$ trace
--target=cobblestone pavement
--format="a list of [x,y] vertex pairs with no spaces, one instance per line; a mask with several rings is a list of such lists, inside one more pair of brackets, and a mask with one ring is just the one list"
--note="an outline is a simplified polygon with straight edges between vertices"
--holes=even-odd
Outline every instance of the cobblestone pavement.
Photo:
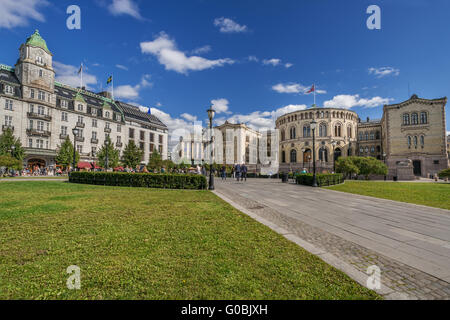
[[[339,259],[354,266],[359,271],[366,273],[368,266],[377,265],[381,270],[381,280],[383,285],[398,293],[406,295],[411,299],[450,299],[450,285],[447,278],[438,277],[401,262],[394,258],[397,249],[392,248],[393,256],[389,257],[375,250],[369,249],[367,243],[358,243],[358,237],[351,241],[345,238],[304,221],[303,216],[296,214],[292,214],[291,209],[301,212],[306,210],[319,214],[308,202],[321,203],[329,207],[331,203],[327,200],[327,194],[332,198],[341,197],[343,202],[349,204],[349,212],[355,211],[348,199],[352,197],[352,201],[372,201],[379,203],[380,199],[357,196],[356,200],[352,195],[321,189],[316,195],[310,192],[311,188],[306,189],[302,186],[282,184],[277,182],[266,180],[249,180],[246,184],[233,181],[221,182],[216,182],[216,191],[219,195],[223,195],[253,213],[286,230],[318,248],[330,253]],[[285,195],[289,195],[296,200],[289,204],[283,201]],[[399,205],[406,210],[410,209],[406,204],[388,201],[389,204]],[[440,253],[447,257],[450,248],[447,244]],[[443,218],[450,218],[450,211],[442,211]],[[300,202],[307,202],[306,207],[300,207],[296,204]],[[332,210],[342,212],[343,208],[336,207]],[[297,200],[293,195],[292,190],[297,194]],[[425,207],[413,206],[423,210]],[[444,244],[449,242],[443,241],[439,244]],[[446,265],[447,269],[450,269],[450,265]]]

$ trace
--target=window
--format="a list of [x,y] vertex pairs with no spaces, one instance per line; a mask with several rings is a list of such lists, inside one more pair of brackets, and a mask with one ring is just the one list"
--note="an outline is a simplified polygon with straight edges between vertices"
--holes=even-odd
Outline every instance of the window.
[[130,139],[134,139],[134,129],[130,128],[129,131],[129,137]]
[[121,136],[117,136],[117,144],[121,144]]
[[121,126],[119,123],[117,126],[117,132],[121,132]]
[[439,160],[433,160],[433,164],[438,165],[440,163]]
[[292,139],[296,139],[296,128],[294,127],[293,126],[290,130],[290,137],[291,141]]
[[5,118],[5,126],[10,127],[12,127],[12,116],[10,116],[6,115]]
[[371,148],[371,153],[375,153],[375,148],[373,145]]
[[92,139],[95,140],[97,139],[97,132],[93,131],[92,134]]
[[39,149],[43,149],[44,147],[44,141],[40,139],[37,139],[36,142],[36,147]]
[[163,136],[161,135],[159,135],[159,144],[163,144]]
[[163,146],[161,145],[159,146],[158,147],[158,151],[161,155],[163,152]]
[[41,91],[39,91],[38,94],[38,100],[46,101],[45,100],[45,92]]
[[377,140],[381,139],[381,136],[379,131],[377,131],[376,134],[376,138]]
[[150,142],[154,142],[154,133],[150,133]]
[[425,112],[421,112],[420,119],[420,123],[422,124],[426,124],[428,123],[427,118],[427,113]]
[[107,122],[105,124],[105,129],[110,129],[110,124],[111,123]]
[[37,130],[40,131],[44,131],[44,122],[42,121],[37,121]]
[[80,154],[82,154],[83,150],[83,146],[81,145],[77,145],[77,152]]
[[29,120],[29,129],[33,129],[34,125],[33,127],[33,120]]
[[39,77],[41,77],[42,79],[43,75],[43,70],[39,70]]
[[64,112],[62,112],[61,115],[61,120],[67,122],[68,120],[68,113]]
[[5,102],[5,110],[7,110],[12,111],[13,109],[13,101],[11,100],[6,99]]
[[82,116],[78,116],[78,122],[79,124],[83,124],[84,122],[84,118]]
[[365,153],[368,154],[369,153],[369,149],[367,146],[365,149]]
[[34,106],[35,105],[31,104],[29,106],[29,111],[30,113],[34,113]]
[[328,162],[328,153],[326,148],[321,148],[319,151],[319,161]]
[[82,104],[78,104],[78,111],[82,112],[83,110],[83,105]]
[[39,105],[37,110],[39,115],[45,115],[45,107],[41,106],[40,107]]
[[322,137],[326,137],[327,135],[327,128],[326,124],[321,124],[319,127],[319,136]]
[[367,142],[369,139],[369,133],[367,132],[366,131],[364,137]]
[[413,113],[411,116],[411,124],[414,125],[420,124],[419,123],[418,115],[417,113]]
[[362,154],[364,153],[364,148],[362,147],[360,147],[360,152],[359,150],[360,154]]
[[28,146],[29,148],[33,148],[33,139],[30,138],[28,141]]
[[106,111],[105,113],[105,117],[108,118],[110,118],[110,112]]
[[43,58],[41,56],[37,56],[36,59],[36,63],[41,64],[43,64]]
[[60,103],[61,107],[66,108],[68,108],[68,101],[66,100],[61,100]]
[[420,143],[422,148],[424,148],[425,142],[424,137],[422,134],[420,137]]
[[97,128],[97,120],[96,119],[92,119],[92,127]]
[[341,125],[336,125],[335,128],[335,136],[337,137],[341,137],[341,132],[342,134],[341,129]]
[[409,125],[410,123],[410,118],[409,114],[404,114],[403,117],[403,124],[405,125]]
[[153,153],[154,151],[154,144],[151,143],[150,146],[150,153]]
[[282,163],[286,163],[286,160],[285,151],[282,151]]
[[417,150],[418,144],[418,137],[416,136],[414,136],[414,145]]
[[97,148],[98,147],[92,147],[91,150],[92,157],[93,155],[95,157],[96,156]]
[[408,145],[409,150],[410,149],[412,144],[412,140],[411,136],[409,136],[407,137]]
[[375,135],[372,131],[370,134],[370,140],[374,140],[375,139]]
[[139,148],[143,151],[145,150],[145,143],[144,142],[140,142],[139,144]]
[[67,127],[65,126],[61,126],[61,135],[66,136],[67,134]]
[[285,141],[285,131],[284,128],[281,132],[281,141]]
[[35,93],[34,89],[31,89],[30,92],[30,96],[33,100],[35,97]]
[[14,94],[14,87],[7,85],[5,85],[5,89],[4,90],[6,94],[10,94],[10,95]]
[[145,140],[145,132],[144,131],[140,131],[140,140]]
[[291,150],[290,157],[290,163],[296,163],[297,161],[297,152],[294,148],[294,150]]
[[305,125],[303,128],[303,137],[311,137],[311,129],[309,125]]
[[352,127],[350,126],[348,126],[347,131],[347,135],[349,138],[353,138],[352,133]]

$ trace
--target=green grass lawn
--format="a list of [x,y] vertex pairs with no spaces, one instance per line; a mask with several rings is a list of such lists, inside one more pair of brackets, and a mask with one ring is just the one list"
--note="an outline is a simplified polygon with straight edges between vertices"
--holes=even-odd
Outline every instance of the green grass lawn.
[[[13,183],[5,182],[0,184],[0,293],[0,299],[380,299],[378,295],[356,283],[347,276],[269,229],[236,210],[208,191],[183,191],[77,185],[58,182],[29,182]],[[66,270],[71,264],[81,267],[81,290],[69,290],[66,286],[68,275]]]
[[440,183],[402,183],[367,181],[346,181],[345,184],[338,185],[326,188],[334,190],[363,195],[411,203],[450,210],[450,184]]

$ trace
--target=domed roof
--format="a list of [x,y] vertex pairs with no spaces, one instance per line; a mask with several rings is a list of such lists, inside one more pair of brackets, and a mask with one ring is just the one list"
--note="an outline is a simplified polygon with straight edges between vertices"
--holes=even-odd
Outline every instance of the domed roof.
[[41,48],[44,49],[47,53],[51,54],[51,53],[48,48],[46,42],[40,35],[38,30],[35,30],[35,33],[28,38],[26,42],[26,45],[28,45]]

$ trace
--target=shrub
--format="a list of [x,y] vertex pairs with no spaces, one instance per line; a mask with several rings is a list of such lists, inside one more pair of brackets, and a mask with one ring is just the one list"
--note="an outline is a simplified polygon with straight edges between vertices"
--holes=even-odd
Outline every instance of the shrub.
[[347,176],[354,174],[360,174],[365,176],[366,180],[368,180],[370,175],[387,175],[388,171],[387,166],[383,162],[372,157],[360,157],[352,156],[345,158],[340,158],[336,163],[336,170],[338,173],[342,173]]
[[[342,174],[318,174],[316,175],[317,179],[317,183],[319,187],[325,186],[329,186],[343,183],[344,179]],[[296,183],[301,185],[312,186],[313,184],[313,174],[299,174],[297,175],[296,176]]]
[[152,188],[175,189],[182,189],[201,190],[206,189],[207,185],[206,177],[198,175],[168,174],[157,174],[116,172],[112,173],[108,172],[72,172],[69,176],[69,182],[74,183],[113,186],[142,187]]
[[450,178],[450,168],[448,169],[446,169],[440,172],[438,173],[440,174],[438,174],[441,179]]

